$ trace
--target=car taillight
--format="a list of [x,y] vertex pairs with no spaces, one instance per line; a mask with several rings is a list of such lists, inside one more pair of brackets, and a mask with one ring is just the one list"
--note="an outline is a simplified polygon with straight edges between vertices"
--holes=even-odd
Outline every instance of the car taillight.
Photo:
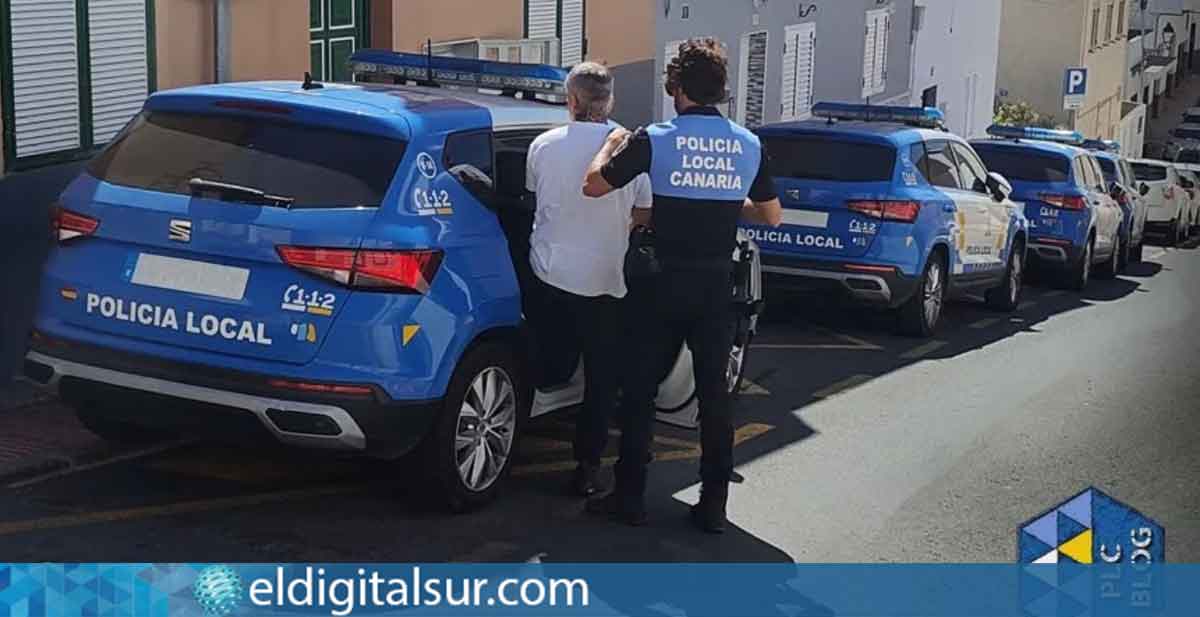
[[919,214],[921,206],[920,202],[908,201],[855,200],[847,202],[847,209],[877,219],[909,223],[914,222]]
[[327,394],[335,394],[357,396],[369,396],[373,394],[371,386],[359,385],[335,384],[297,381],[280,379],[272,379],[267,382],[270,387],[305,392]]
[[362,250],[280,246],[277,250],[283,262],[288,265],[352,288],[367,290],[422,294],[427,292],[444,256],[439,250]]
[[1041,201],[1055,207],[1070,210],[1083,210],[1086,206],[1086,199],[1082,196],[1043,193],[1039,197]]
[[91,235],[98,229],[100,222],[94,218],[65,209],[58,205],[53,205],[51,213],[50,232],[51,240],[63,243],[79,238]]
[[1116,198],[1119,204],[1123,206],[1127,206],[1131,203],[1127,192],[1123,191],[1120,191],[1116,194]]

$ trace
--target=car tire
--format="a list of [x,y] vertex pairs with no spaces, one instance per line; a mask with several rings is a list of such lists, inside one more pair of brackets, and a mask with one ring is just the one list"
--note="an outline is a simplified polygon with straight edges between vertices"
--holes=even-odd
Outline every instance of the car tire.
[[523,425],[528,416],[530,399],[513,352],[501,342],[484,342],[470,349],[460,361],[449,384],[441,412],[422,445],[421,459],[438,496],[454,512],[465,512],[477,509],[494,500],[511,471]]
[[1092,255],[1094,248],[1094,239],[1089,239],[1088,243],[1084,246],[1084,251],[1076,263],[1069,268],[1065,276],[1064,283],[1067,288],[1074,291],[1082,291],[1086,288],[1091,276],[1091,266]]
[[1117,270],[1122,273],[1127,270],[1131,260],[1132,247],[1129,242],[1123,240],[1117,255],[1117,262],[1118,260]]
[[1025,270],[1024,245],[1018,242],[1011,250],[1004,276],[1003,284],[986,292],[985,297],[988,306],[995,310],[1005,312],[1014,312],[1019,304],[1023,286]]
[[1120,236],[1114,237],[1114,245],[1109,259],[1105,261],[1097,272],[1098,277],[1107,280],[1115,279],[1119,274],[1121,269],[1121,254],[1124,249]]
[[899,329],[903,334],[914,337],[925,338],[932,336],[939,324],[946,297],[947,268],[945,259],[939,251],[931,255],[919,281],[917,289],[907,301],[899,307],[897,315]]
[[102,406],[92,403],[79,404],[74,408],[77,419],[88,430],[109,443],[124,445],[143,445],[157,442],[169,437],[167,433],[123,422],[113,419],[103,412]]
[[1144,239],[1137,243],[1137,245],[1131,248],[1129,252],[1129,263],[1140,263],[1143,261],[1144,249]]

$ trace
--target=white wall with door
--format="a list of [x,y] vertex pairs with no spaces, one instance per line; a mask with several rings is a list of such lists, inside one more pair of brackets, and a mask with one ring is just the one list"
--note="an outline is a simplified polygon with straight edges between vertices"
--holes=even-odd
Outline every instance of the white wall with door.
[[1002,0],[917,0],[913,21],[914,39],[914,57],[912,73],[911,99],[912,105],[933,104],[945,113],[948,128],[953,132],[968,137],[983,135],[993,118],[999,53]]

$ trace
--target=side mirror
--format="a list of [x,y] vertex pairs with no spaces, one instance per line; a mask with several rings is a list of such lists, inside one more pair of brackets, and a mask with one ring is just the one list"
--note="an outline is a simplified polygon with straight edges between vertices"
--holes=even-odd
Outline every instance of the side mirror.
[[1139,193],[1143,196],[1147,195],[1150,191],[1150,187],[1144,182],[1140,182],[1138,188]]
[[987,187],[996,201],[1003,201],[1009,198],[1013,192],[1013,188],[1007,179],[999,173],[993,172],[989,172],[986,181]]
[[1110,183],[1108,192],[1111,197],[1118,200],[1125,194],[1125,189],[1119,184],[1115,182]]

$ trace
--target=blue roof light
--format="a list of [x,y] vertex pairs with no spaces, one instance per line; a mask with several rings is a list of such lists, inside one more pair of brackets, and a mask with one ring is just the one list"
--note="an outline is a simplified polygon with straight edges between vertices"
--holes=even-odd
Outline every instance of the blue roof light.
[[928,128],[939,128],[943,126],[945,118],[943,112],[935,108],[924,107],[879,106],[859,104],[820,102],[812,107],[813,116],[834,120],[854,120],[870,122],[893,122]]
[[1110,152],[1115,154],[1119,153],[1121,148],[1120,143],[1114,140],[1088,139],[1083,143],[1083,147],[1090,150],[1106,152]]
[[1012,139],[1026,139],[1038,141],[1046,141],[1078,146],[1082,146],[1085,142],[1084,136],[1077,131],[1057,130],[1034,127],[1027,127],[1003,125],[991,125],[986,132],[993,137]]
[[355,74],[373,74],[388,75],[411,81],[431,81],[438,84],[561,96],[565,95],[566,70],[548,65],[509,63],[484,60],[376,50],[362,50],[353,54],[349,61],[351,71]]

